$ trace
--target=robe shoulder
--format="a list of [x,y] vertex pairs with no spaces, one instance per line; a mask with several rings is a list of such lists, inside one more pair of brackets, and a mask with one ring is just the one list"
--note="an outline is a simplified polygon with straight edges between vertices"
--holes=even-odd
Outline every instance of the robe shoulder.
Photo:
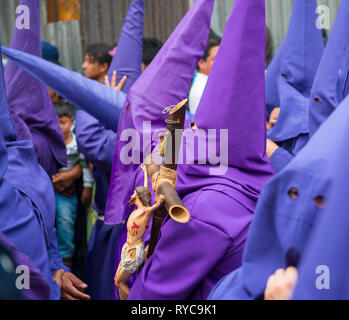
[[183,202],[187,207],[191,214],[191,218],[202,222],[211,226],[224,233],[233,240],[238,238],[241,233],[249,226],[253,216],[250,210],[249,210],[239,202],[234,199],[230,192],[230,188],[220,185],[207,187],[186,196],[183,200]]
[[241,265],[243,249],[247,235],[247,231],[252,215],[249,211],[224,193],[216,190],[207,189],[192,193],[183,199],[184,204],[192,215],[189,222],[185,224],[180,224],[169,218],[165,221],[161,229],[159,241],[155,251],[144,267],[131,290],[129,299],[178,299],[206,299],[217,281]]

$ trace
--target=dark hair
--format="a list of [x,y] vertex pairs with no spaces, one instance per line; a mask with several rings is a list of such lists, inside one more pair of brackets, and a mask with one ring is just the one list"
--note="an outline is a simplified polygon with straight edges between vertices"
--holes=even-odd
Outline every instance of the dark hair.
[[98,61],[98,63],[102,65],[102,64],[107,63],[109,67],[110,65],[113,57],[108,53],[113,50],[113,49],[114,48],[107,44],[103,43],[97,43],[89,45],[86,50],[86,54],[91,58],[96,61]]
[[143,63],[147,66],[150,64],[160,50],[162,46],[163,45],[161,41],[155,38],[144,38],[143,41]]
[[151,202],[152,198],[151,193],[149,188],[142,186],[140,186],[135,189],[137,195],[144,206],[149,207],[151,206]]
[[267,26],[266,28],[266,66],[268,66],[272,59],[273,55],[273,38],[269,28]]
[[221,37],[216,34],[213,30],[214,29],[210,28],[209,39],[215,39],[219,41],[220,43],[221,41]]
[[211,49],[214,47],[219,46],[221,42],[221,38],[217,36],[213,38],[209,38],[204,54],[202,58],[204,60],[206,60],[210,54]]
[[54,103],[54,107],[57,114],[59,118],[64,117],[72,118],[73,116],[72,111],[71,113],[70,107],[67,103],[63,102],[58,102],[60,103]]

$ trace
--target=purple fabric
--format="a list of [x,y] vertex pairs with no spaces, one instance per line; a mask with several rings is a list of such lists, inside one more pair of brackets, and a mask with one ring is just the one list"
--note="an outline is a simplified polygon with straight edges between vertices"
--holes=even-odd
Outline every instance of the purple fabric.
[[[341,133],[338,136],[335,164],[336,168],[333,178],[333,184],[331,192],[326,201],[326,207],[317,224],[304,253],[302,261],[298,269],[299,273],[298,282],[292,299],[302,300],[306,299],[319,300],[349,300],[348,279],[347,271],[349,262],[348,255],[348,230],[349,220],[347,200],[347,188],[349,176],[348,165],[348,146],[347,141],[342,137],[347,136],[349,131],[348,120],[348,105],[349,101],[347,97],[334,113],[333,118],[344,117],[343,121],[331,119],[332,124],[340,124]],[[323,287],[327,280],[329,286]],[[335,131],[339,134],[339,129]],[[334,128],[332,133],[335,134]],[[324,126],[328,124],[325,122]]]
[[132,288],[129,299],[144,300],[181,300],[188,299],[201,300],[206,299],[212,288],[221,277],[240,266],[245,241],[249,224],[252,218],[252,213],[226,194],[230,192],[229,188],[219,185],[214,185],[207,188],[203,188],[198,192],[189,195],[182,201],[191,214],[191,220],[186,224],[180,224],[170,219],[165,222],[161,229],[160,239],[153,255],[147,262]]
[[[140,154],[140,161],[152,151],[158,140],[150,144],[143,145],[143,136],[155,136],[155,132],[165,128],[165,120],[168,115],[161,112],[164,108],[178,103],[186,97],[189,90],[195,69],[199,60],[202,56],[206,46],[209,33],[210,20],[214,4],[214,0],[198,0],[178,25],[152,62],[129,90],[120,118],[118,129],[118,138],[126,128],[133,128],[137,130],[140,136],[141,146],[135,146]],[[128,201],[133,192],[131,183],[127,185],[126,181],[134,181],[134,173],[139,163],[126,165],[121,162],[120,153],[127,142],[117,140],[115,147],[112,173],[105,218],[105,224],[116,224],[122,222],[127,216],[129,209]],[[144,134],[142,130],[144,121],[151,121],[151,131]]]
[[349,5],[348,1],[342,1],[326,47],[325,51],[315,78],[310,100],[309,128],[311,137],[320,126],[343,100],[347,94],[347,83],[349,71]]
[[[29,257],[40,271],[51,288],[50,299],[56,299],[60,298],[60,290],[56,282],[52,280],[53,273],[58,269],[66,269],[63,264],[57,248],[57,240],[54,226],[55,218],[55,209],[51,206],[54,201],[54,195],[51,181],[44,170],[38,164],[32,142],[27,140],[14,141],[15,133],[6,98],[2,64],[0,70],[0,105],[1,111],[0,126],[2,132],[6,132],[7,136],[1,135],[1,143],[6,137],[6,150],[2,150],[0,142],[0,155],[3,179],[1,185],[0,199],[1,207],[0,231],[24,254]],[[3,152],[7,153],[6,159]]]
[[[113,279],[115,274],[114,267],[114,256],[122,228],[122,224],[115,225],[113,226],[104,224],[103,221],[97,220],[92,231],[87,250],[86,258],[87,262],[86,266],[85,281],[88,285],[86,293],[90,295],[92,300],[114,300],[114,283]],[[117,241],[109,241],[112,239]]]
[[113,153],[116,138],[116,134],[112,131],[107,129],[94,118],[82,110],[76,111],[76,136],[78,148],[84,155],[87,161],[91,162],[94,166],[94,170],[93,172],[96,184],[96,193],[94,203],[94,208],[99,214],[104,215],[108,193],[110,174],[112,169]]
[[[270,159],[272,165],[275,172],[276,173],[280,172],[298,153],[306,144],[309,140],[309,134],[301,134],[296,138],[292,138],[281,142],[277,142],[279,147],[273,154]],[[274,154],[283,155],[281,157]]]
[[[17,124],[17,118],[22,119],[27,125],[32,133],[36,132],[30,136],[21,130],[17,130],[18,140],[24,140],[32,139],[37,153],[39,162],[46,172],[51,176],[57,172],[58,168],[66,165],[66,152],[65,143],[60,128],[58,119],[50,98],[47,88],[42,84],[17,66],[13,61],[9,60],[6,67],[5,76],[9,104],[11,112],[17,114],[14,118],[16,127],[22,128],[21,124]],[[42,53],[41,45],[40,24],[40,0],[21,0],[20,4],[28,7],[30,12],[30,29],[19,29],[15,26],[11,44],[11,48],[20,50],[41,57]]]
[[[96,184],[96,192],[94,206],[96,210],[99,214],[104,214],[106,205],[116,137],[115,133],[109,130],[82,111],[77,113],[77,140],[81,150],[85,155],[95,166],[94,173]],[[114,286],[113,279],[115,272],[115,263],[114,258],[122,226],[122,224],[108,225],[98,220],[92,232],[87,251],[86,281],[89,287],[88,291],[92,299],[114,299]],[[126,93],[141,73],[141,68],[143,49],[144,0],[133,0],[129,8],[120,36],[117,49],[109,69],[108,75],[111,81],[113,70],[117,71],[117,82],[120,82],[122,76],[127,75],[127,80],[122,90]]]
[[[272,169],[265,153],[266,130],[265,125],[265,81],[264,77],[265,59],[265,0],[237,0],[224,32],[223,38],[195,117],[198,128],[206,132],[210,129],[228,129],[228,155],[225,174],[212,173],[209,169],[215,169],[214,165],[187,164],[179,165],[177,189],[183,198],[183,202],[191,215],[190,221],[184,225],[167,218],[162,227],[160,238],[154,253],[144,267],[132,288],[129,299],[193,299],[197,300],[206,299],[215,284],[224,276],[241,265],[243,252],[249,226],[252,219],[254,207],[263,185],[272,176]],[[195,147],[185,138],[185,150]],[[196,154],[194,160],[200,160]]]
[[34,55],[29,54],[18,50],[2,47],[3,53],[24,70],[62,96],[71,103],[76,106],[87,112],[97,119],[108,128],[116,132],[121,108],[125,100],[125,95],[124,93],[108,87],[96,81],[87,78],[76,72],[67,69]]
[[[272,171],[266,152],[265,95],[265,74],[264,70],[265,64],[265,52],[262,44],[265,39],[265,16],[261,9],[263,1],[251,1],[250,5],[237,2],[226,27],[225,38],[218,52],[202,97],[195,115],[196,126],[206,132],[210,129],[228,129],[228,141],[227,150],[218,150],[222,152],[228,152],[228,157],[226,165],[228,169],[227,179],[240,186],[240,191],[249,197],[258,197],[260,191],[266,180],[270,178]],[[209,176],[210,166],[188,166],[193,167],[202,172],[198,178],[202,181],[202,176]],[[255,18],[256,22],[252,24],[261,28],[263,33],[253,26],[248,26]],[[220,146],[219,137],[215,145]],[[189,171],[187,175],[193,175]],[[236,170],[236,174],[231,173]]]
[[[268,138],[275,142],[282,142],[291,139],[296,138],[300,135],[308,134],[309,130],[309,98],[315,75],[321,59],[324,47],[321,30],[316,27],[316,10],[317,4],[316,0],[295,0],[291,18],[287,35],[281,47],[281,60],[280,71],[277,75],[277,84],[280,104],[274,107],[280,107],[280,113],[277,121],[273,128],[268,131]],[[291,148],[290,152],[294,153]],[[276,57],[278,58],[279,52]]]
[[117,84],[123,76],[127,76],[127,80],[122,90],[125,94],[141,74],[141,68],[143,53],[143,40],[144,18],[144,0],[133,0],[130,6],[121,31],[116,52],[114,56],[108,72],[108,76],[111,82],[112,75],[114,71],[117,71]]
[[[267,279],[279,268],[287,268],[290,264],[287,258],[290,252],[296,252],[301,260],[291,265],[302,265],[306,249],[321,216],[329,214],[324,209],[317,206],[313,200],[319,196],[323,196],[326,204],[334,192],[332,187],[335,182],[339,171],[343,172],[343,167],[338,166],[338,160],[346,155],[342,150],[346,150],[349,119],[348,97],[342,103],[323,124],[305,146],[291,162],[265,186],[257,205],[246,244],[242,267],[238,270],[233,272],[218,284],[211,294],[209,299],[257,299],[263,297]],[[288,192],[293,188],[297,188],[298,196],[292,198]],[[330,215],[338,214],[333,210]],[[308,284],[313,279],[309,277]]]
[[28,289],[23,289],[22,293],[26,299],[31,300],[48,300],[50,296],[50,288],[48,284],[38,269],[29,258],[25,255],[12,243],[8,240],[4,234],[0,232],[0,243],[8,249],[11,253],[14,261],[16,265],[16,267],[22,265],[28,267],[30,272],[30,276],[29,280],[30,288]]
[[278,76],[280,75],[282,56],[282,50],[283,42],[279,48],[269,65],[266,72],[265,77],[266,102],[267,118],[268,120],[273,109],[280,106],[280,98],[278,86]]

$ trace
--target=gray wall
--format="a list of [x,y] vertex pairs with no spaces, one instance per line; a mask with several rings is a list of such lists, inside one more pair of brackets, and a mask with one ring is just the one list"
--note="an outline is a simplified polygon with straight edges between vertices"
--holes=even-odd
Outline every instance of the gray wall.
[[[59,48],[61,64],[70,69],[77,71],[81,71],[82,57],[81,35],[79,21],[62,22],[46,24],[46,0],[41,0],[41,25],[42,39],[51,43]],[[0,0],[0,40],[2,44],[8,46],[10,43],[16,16],[15,10],[19,3],[19,0]]]

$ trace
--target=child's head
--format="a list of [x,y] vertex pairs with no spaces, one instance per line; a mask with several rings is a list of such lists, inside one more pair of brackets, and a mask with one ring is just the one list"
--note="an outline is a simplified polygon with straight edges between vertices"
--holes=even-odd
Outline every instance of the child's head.
[[102,43],[97,43],[89,46],[86,50],[83,63],[82,68],[86,77],[97,81],[104,81],[104,78],[107,73],[113,57],[112,57],[109,52],[114,49],[110,45]]
[[69,138],[71,135],[71,130],[74,124],[74,118],[70,109],[68,105],[64,103],[56,103],[55,105],[55,109],[58,116],[60,125],[64,138],[65,139]]

